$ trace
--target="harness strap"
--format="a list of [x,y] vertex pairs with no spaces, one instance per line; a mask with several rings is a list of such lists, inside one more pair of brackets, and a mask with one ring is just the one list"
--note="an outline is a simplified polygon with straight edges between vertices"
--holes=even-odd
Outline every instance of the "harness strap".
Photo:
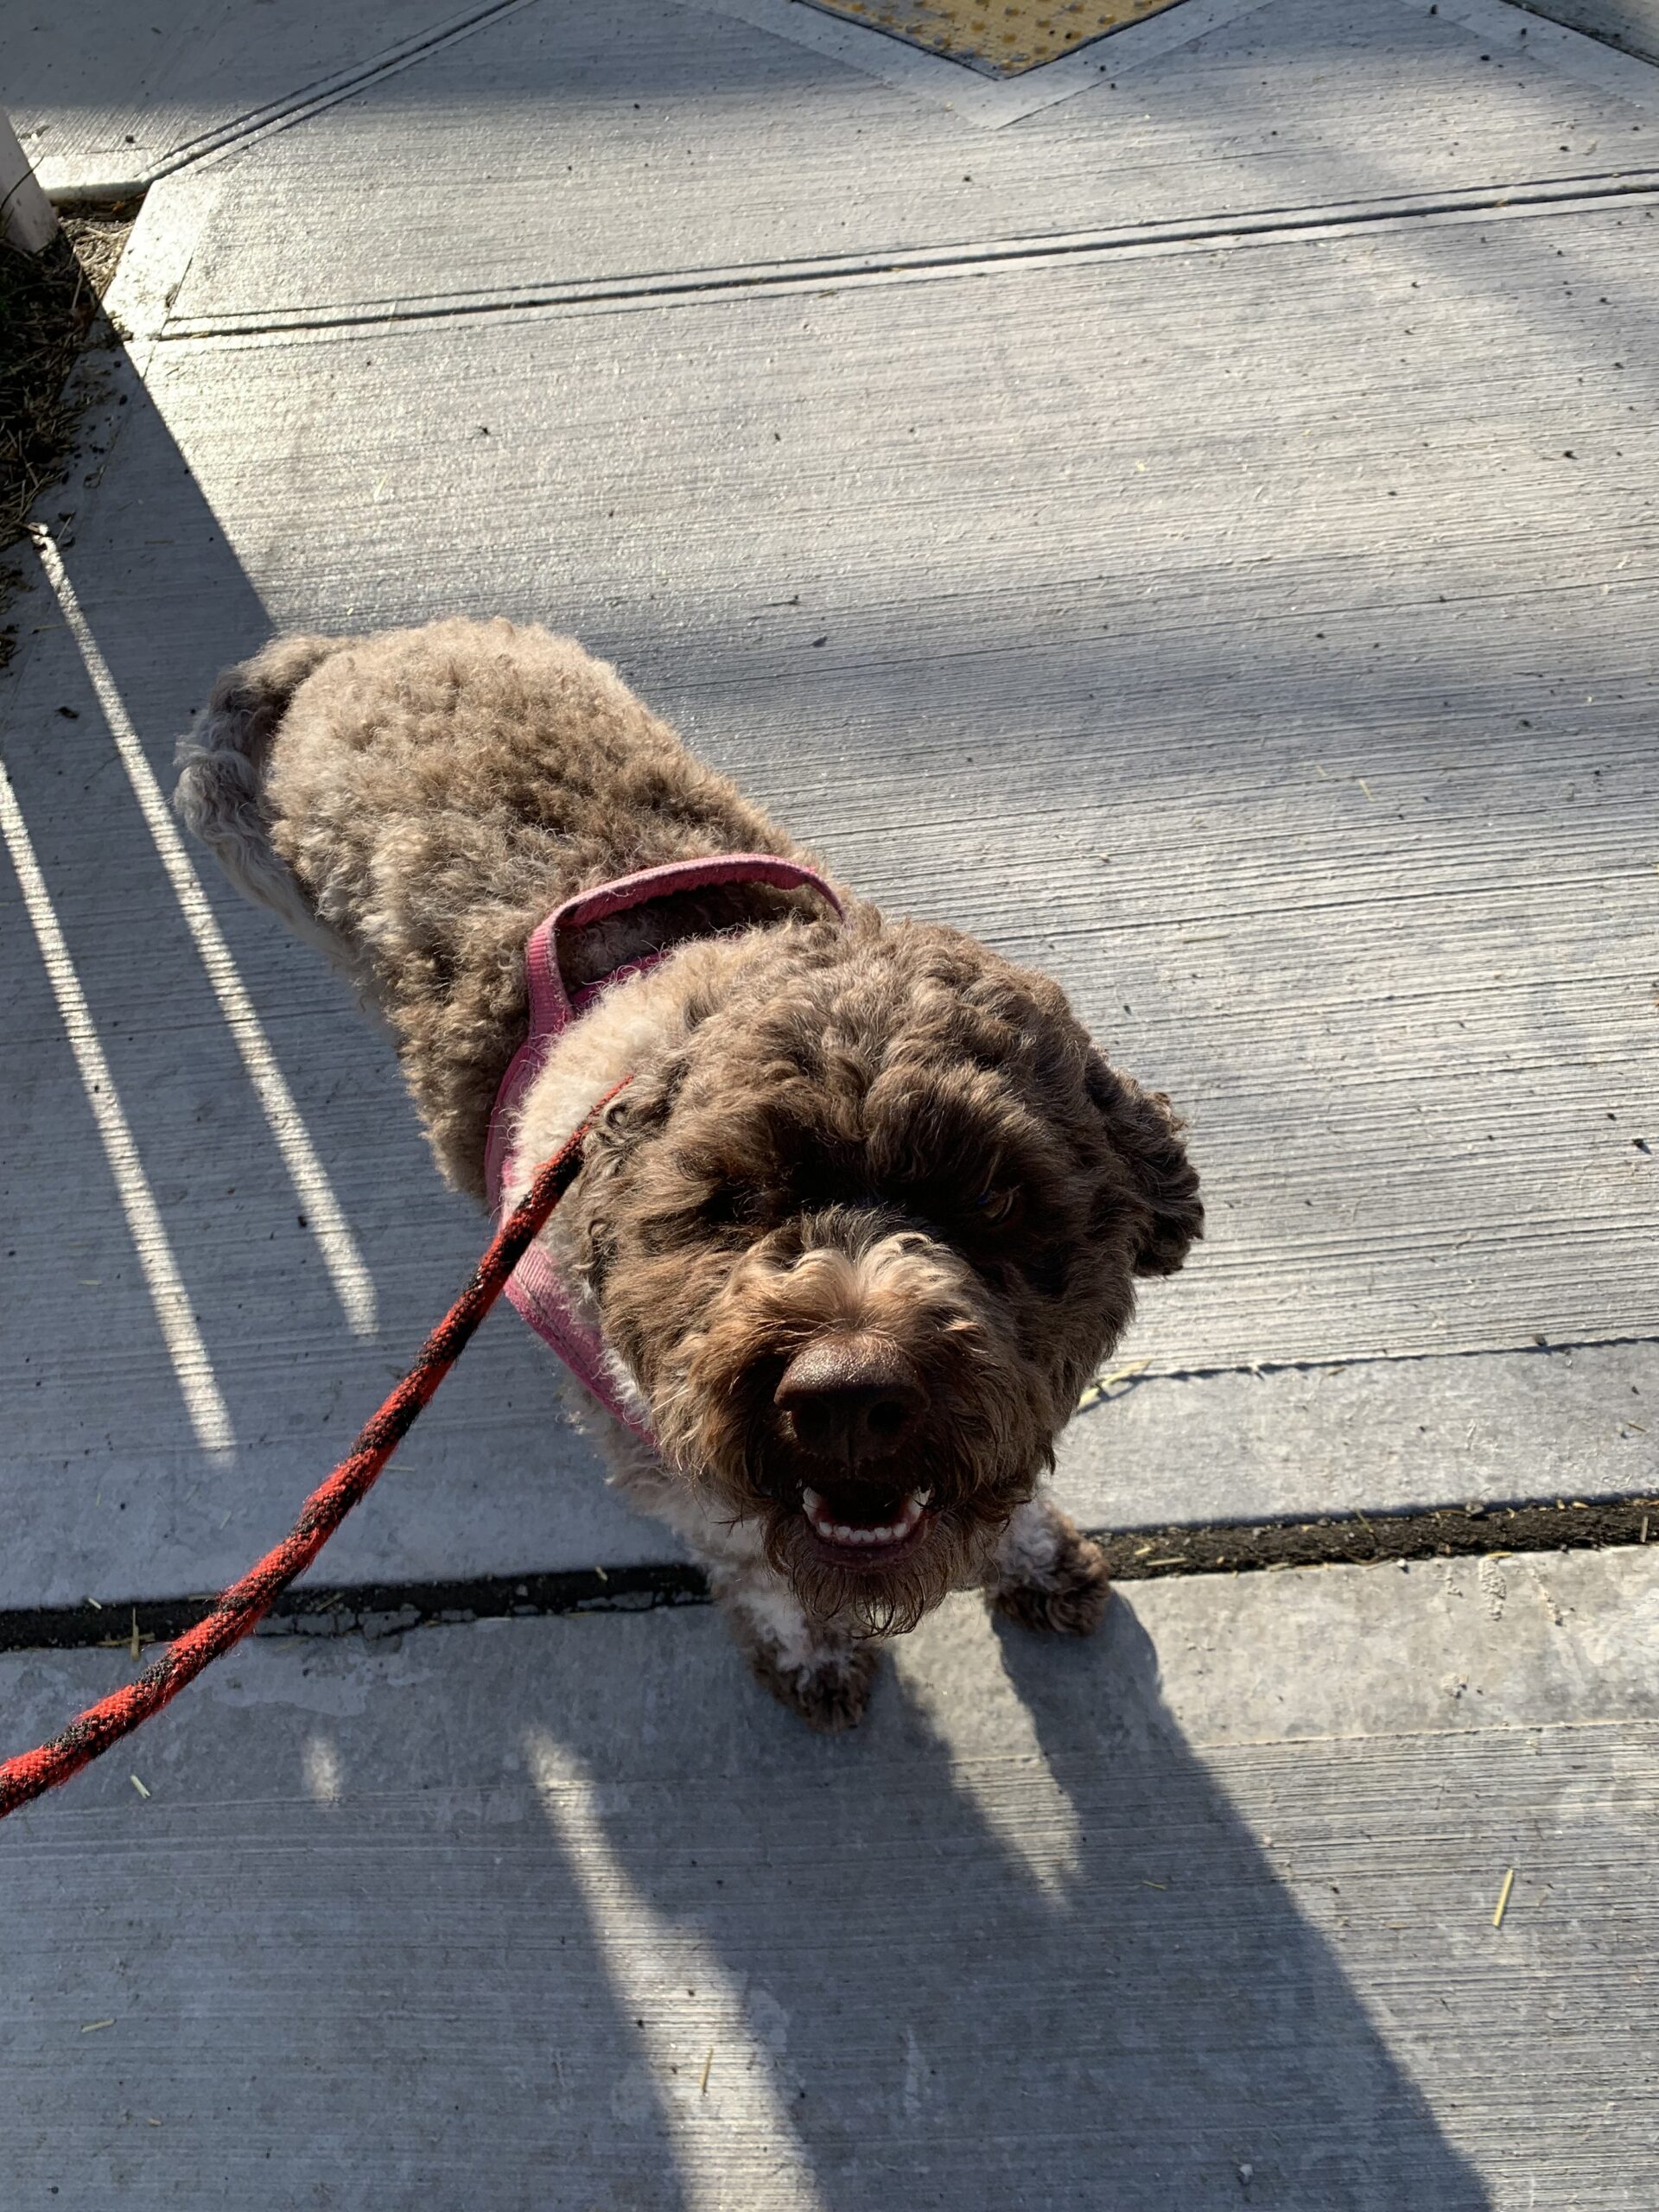
[[[820,874],[801,863],[766,854],[735,854],[668,862],[609,881],[564,901],[537,926],[526,944],[530,1032],[505,1072],[493,1110],[486,1143],[486,1177],[490,1205],[499,1218],[503,1194],[512,1183],[517,1153],[517,1122],[525,1096],[560,1035],[606,990],[658,964],[664,954],[654,953],[626,964],[600,982],[569,992],[557,956],[560,931],[587,926],[666,895],[731,883],[760,883],[780,889],[810,888],[822,895],[839,919],[845,918],[842,899]],[[626,1403],[600,1337],[577,1313],[540,1241],[529,1246],[506,1286],[506,1295],[520,1315],[610,1414],[648,1445],[654,1440],[647,1423]]]

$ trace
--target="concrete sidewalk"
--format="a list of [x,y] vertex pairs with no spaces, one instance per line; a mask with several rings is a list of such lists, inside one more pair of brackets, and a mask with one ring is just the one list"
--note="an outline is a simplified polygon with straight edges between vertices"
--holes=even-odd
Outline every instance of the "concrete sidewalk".
[[[49,530],[0,712],[14,868],[0,883],[5,1005],[0,1624],[61,1607],[85,1630],[217,1586],[272,1540],[465,1274],[480,1224],[436,1184],[391,1062],[313,959],[199,868],[165,811],[172,742],[215,671],[270,632],[499,612],[572,630],[882,904],[957,921],[1057,974],[1112,1052],[1190,1114],[1212,1232],[1183,1276],[1150,1290],[1116,1386],[1067,1432],[1061,1495],[1096,1529],[1649,1495],[1659,1487],[1654,1309],[1659,677],[1653,658],[1659,70],[1508,5],[1192,1],[1006,81],[791,0],[392,10],[261,6],[232,45],[184,0],[85,40],[1,0],[11,110],[54,189],[150,185],[112,303],[128,346]],[[1632,1841],[1652,1797],[1649,1562],[1630,1555],[1147,1586],[1095,1654],[1015,1649],[957,1606],[912,1649],[868,1747],[795,1742],[700,1613],[460,1626],[378,1648],[261,1644],[238,1691],[208,1689],[11,1837],[14,1912],[40,1931],[6,2053],[41,2200],[206,2205],[253,2174],[297,2203],[1651,2205],[1652,1929]],[[621,1513],[560,1413],[546,1355],[509,1317],[490,1326],[325,1567],[328,1581],[385,1589],[674,1564],[662,1532]],[[1257,1838],[1330,1821],[1349,1796],[1394,1808],[1354,1849],[1370,1900],[1363,1959]],[[683,1940],[702,1960],[753,2094],[729,2108],[685,2089],[703,2015],[659,2036],[640,1991]],[[259,1926],[257,2005],[227,2037],[219,1991],[263,1835],[325,1858],[302,1935],[279,1881]],[[1126,1839],[1168,1790],[1192,1900],[1171,1942],[1123,1904]],[[1516,1964],[1489,1919],[1504,1866],[1528,1859],[1603,1882]],[[490,1821],[540,1821],[529,1729],[566,1808],[481,1920],[461,1894]],[[120,1661],[6,1658],[12,1741],[30,1740]],[[170,2115],[134,2101],[130,2045],[81,2026],[149,1994],[179,2052]],[[307,2066],[368,2011],[386,2024],[375,2089],[361,2053],[309,2149]],[[670,1860],[706,1781],[726,1902]],[[263,1709],[315,1696],[367,1732],[333,1753]],[[1030,1868],[1020,1837],[1071,1821],[1081,1890]],[[419,1938],[380,1898],[418,1836]],[[1119,1734],[1156,1706],[1158,1754],[1120,1786]],[[566,1922],[520,1957],[512,1930],[550,1883]],[[135,2118],[121,2139],[86,2133],[78,2083]],[[1413,1809],[1446,1805],[1435,1872],[1431,1910]],[[868,1960],[894,1958],[926,2021],[888,2006]],[[1223,1940],[1213,1903],[1240,1882],[1255,1931]],[[455,2038],[425,2033],[435,1958]],[[1183,1670],[1185,1638],[1215,1653],[1201,1695]],[[338,2014],[319,1961],[351,1956]]]
[[[1659,1616],[1655,1561],[1630,1554],[1139,1585],[1090,1646],[1041,1647],[959,1605],[909,1639],[859,1735],[827,1745],[739,1684],[720,1624],[707,1610],[439,1628],[389,1646],[258,1639],[64,1796],[10,1824],[3,1860],[11,1999],[0,2025],[11,2202],[206,2211],[246,2190],[283,2206],[696,2208],[696,2212],[868,2212],[868,2208],[1331,2208],[1646,2207],[1653,2201],[1656,1929],[1649,1896],[1656,1741],[1649,1656]],[[107,1654],[0,1661],[10,1727],[30,1737],[122,1671]]]

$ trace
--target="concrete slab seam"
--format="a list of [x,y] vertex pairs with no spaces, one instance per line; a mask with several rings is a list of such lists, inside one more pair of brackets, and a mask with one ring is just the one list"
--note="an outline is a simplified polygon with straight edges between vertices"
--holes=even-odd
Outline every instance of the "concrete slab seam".
[[1659,206],[1659,172],[1641,170],[1612,175],[1600,188],[1585,191],[1583,179],[1567,180],[1562,186],[1509,186],[1403,206],[1395,201],[1312,211],[1300,222],[1274,209],[1257,218],[1137,226],[1130,230],[940,248],[904,249],[887,257],[667,272],[650,277],[518,288],[497,294],[436,295],[314,309],[168,319],[160,335],[165,345],[210,346],[309,339],[438,321],[486,322],[491,317],[579,316],[680,306],[721,305],[756,295],[779,297],[963,277],[1057,261],[1079,264],[1325,242],[1357,230],[1375,234],[1405,229],[1600,212],[1610,204]]
[[[1606,1501],[1560,1500],[1552,1504],[1447,1506],[1414,1512],[1346,1515],[1328,1519],[1087,1531],[1103,1549],[1111,1580],[1123,1582],[1321,1570],[1326,1567],[1398,1567],[1459,1558],[1497,1558],[1659,1546],[1659,1494]],[[380,1637],[418,1627],[462,1624],[480,1620],[654,1611],[711,1602],[703,1573],[691,1565],[672,1562],[370,1584],[299,1586],[279,1599],[257,1632],[262,1637]],[[174,1640],[212,1610],[213,1596],[0,1608],[0,1650],[133,1648]]]
[[1286,1373],[1323,1374],[1370,1368],[1385,1368],[1483,1360],[1493,1357],[1534,1359],[1567,1356],[1580,1351],[1659,1345],[1659,1335],[1642,1334],[1537,1341],[1526,1344],[1503,1344],[1445,1350],[1430,1348],[1408,1352],[1363,1353],[1323,1359],[1264,1361],[1206,1366],[1159,1367],[1154,1363],[1112,1391],[1094,1398],[1086,1395],[1072,1419],[1077,1420],[1126,1392],[1161,1383],[1196,1382],[1244,1375],[1255,1376]]

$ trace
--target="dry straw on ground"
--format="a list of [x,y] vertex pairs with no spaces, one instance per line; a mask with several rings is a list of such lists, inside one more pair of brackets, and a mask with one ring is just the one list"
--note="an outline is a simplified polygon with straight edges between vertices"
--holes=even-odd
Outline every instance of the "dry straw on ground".
[[84,346],[112,342],[99,315],[99,304],[112,276],[137,211],[136,201],[67,210],[62,217],[63,235],[40,254],[27,255],[0,244],[0,668],[9,659],[13,639],[3,620],[7,601],[20,580],[3,556],[22,537],[24,523],[35,500],[64,474],[73,441],[75,419],[90,392],[84,380],[71,387],[70,374]]

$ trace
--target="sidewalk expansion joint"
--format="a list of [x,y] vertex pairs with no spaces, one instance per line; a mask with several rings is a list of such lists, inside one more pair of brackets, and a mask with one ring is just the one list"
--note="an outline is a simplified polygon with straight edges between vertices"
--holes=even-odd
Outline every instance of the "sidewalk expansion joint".
[[480,3],[257,107],[245,111],[173,147],[146,172],[144,182],[156,182],[219,155],[241,151],[255,141],[293,126],[334,105],[528,7],[536,0],[480,0]]
[[[1290,1522],[1223,1523],[1095,1534],[1113,1580],[1121,1582],[1346,1566],[1402,1567],[1454,1559],[1637,1547],[1659,1542],[1659,1495],[1611,1500],[1451,1507]],[[645,1611],[710,1602],[705,1577],[692,1565],[671,1563],[429,1581],[301,1587],[281,1598],[257,1631],[262,1636],[385,1638],[415,1628],[588,1613]],[[215,1601],[207,1595],[0,1610],[0,1651],[143,1648],[173,1640],[204,1617]]]
[[1608,1334],[1586,1338],[1548,1338],[1541,1335],[1527,1344],[1485,1343],[1465,1346],[1427,1346],[1409,1351],[1368,1351],[1335,1357],[1224,1361],[1212,1364],[1161,1366],[1151,1358],[1097,1379],[1084,1394],[1072,1419],[1085,1418],[1135,1390],[1160,1383],[1189,1383],[1243,1376],[1260,1379],[1284,1374],[1321,1376],[1375,1367],[1389,1368],[1457,1361],[1569,1359],[1577,1352],[1659,1345],[1659,1338],[1650,1334]]
[[1051,263],[1085,265],[1100,261],[1322,241],[1346,234],[1659,204],[1659,171],[1645,169],[1304,209],[1268,208],[1236,216],[1206,216],[1102,231],[938,245],[732,267],[644,272],[501,289],[171,317],[161,333],[162,342],[209,344],[267,338],[315,339],[413,324],[531,314],[590,315],[807,294],[831,294],[870,285],[973,276]]

